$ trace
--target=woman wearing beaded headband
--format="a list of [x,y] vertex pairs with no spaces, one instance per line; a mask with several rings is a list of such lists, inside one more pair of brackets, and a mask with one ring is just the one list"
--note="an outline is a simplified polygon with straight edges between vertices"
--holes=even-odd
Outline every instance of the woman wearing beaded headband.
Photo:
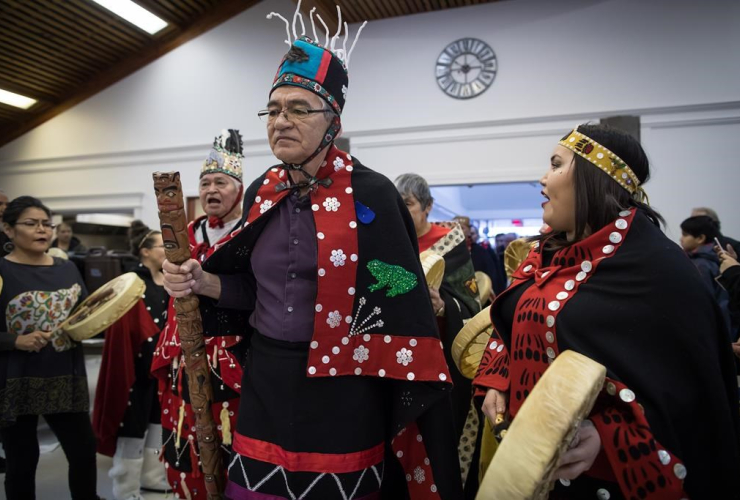
[[580,427],[578,443],[562,456],[555,472],[556,486],[549,498],[739,498],[740,488],[734,476],[740,468],[737,397],[732,358],[719,312],[684,253],[660,231],[661,216],[642,201],[646,199],[642,186],[649,177],[649,163],[640,143],[627,134],[599,125],[581,125],[561,140],[552,154],[550,167],[540,182],[544,188],[543,219],[553,230],[533,240],[535,246],[513,276],[513,283],[491,306],[492,349],[486,349],[474,383],[485,398],[482,411],[493,421],[505,414],[515,417],[523,402],[551,361],[568,348],[591,358],[607,367],[607,381],[588,420]]

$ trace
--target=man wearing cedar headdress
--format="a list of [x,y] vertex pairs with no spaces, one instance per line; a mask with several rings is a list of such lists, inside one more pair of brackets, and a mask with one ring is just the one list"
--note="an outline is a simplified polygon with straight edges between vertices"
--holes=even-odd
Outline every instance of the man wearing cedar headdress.
[[250,349],[245,359],[239,415],[228,472],[227,496],[234,499],[261,498],[373,498],[454,499],[462,497],[449,402],[451,383],[419,257],[413,221],[392,182],[333,145],[339,131],[348,88],[347,66],[354,47],[338,49],[339,32],[320,45],[314,27],[314,38],[302,37],[291,40],[289,22],[278,15],[287,25],[289,50],[280,65],[265,109],[257,114],[266,122],[269,145],[281,163],[265,171],[247,188],[240,232],[201,265],[192,259],[179,267],[165,262],[167,289],[175,297],[200,294],[204,331],[212,335],[243,335]]

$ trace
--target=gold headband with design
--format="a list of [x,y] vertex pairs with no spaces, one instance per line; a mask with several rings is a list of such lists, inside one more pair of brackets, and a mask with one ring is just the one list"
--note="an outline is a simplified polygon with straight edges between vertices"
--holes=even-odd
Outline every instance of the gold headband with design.
[[575,129],[569,135],[559,141],[559,144],[573,151],[593,164],[606,173],[611,177],[621,186],[640,201],[647,199],[646,195],[643,189],[640,185],[639,179],[629,166],[617,155],[597,142]]

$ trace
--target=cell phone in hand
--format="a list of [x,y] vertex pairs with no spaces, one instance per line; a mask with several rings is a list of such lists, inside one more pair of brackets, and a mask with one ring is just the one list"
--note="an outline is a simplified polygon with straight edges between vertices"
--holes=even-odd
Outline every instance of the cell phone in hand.
[[725,249],[722,246],[720,242],[716,236],[714,239],[715,244],[723,253],[727,253]]

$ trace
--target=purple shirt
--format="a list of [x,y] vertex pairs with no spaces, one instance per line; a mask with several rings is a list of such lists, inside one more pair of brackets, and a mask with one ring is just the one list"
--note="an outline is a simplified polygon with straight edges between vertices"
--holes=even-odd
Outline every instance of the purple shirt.
[[[292,192],[279,206],[266,225],[253,249],[251,263],[257,284],[255,309],[249,320],[250,324],[262,334],[275,339],[293,342],[309,342],[313,336],[314,308],[317,291],[317,251],[316,232],[309,195],[299,198],[297,192]],[[230,277],[222,276],[222,297],[218,304],[223,307],[240,307],[232,302],[241,300]]]

